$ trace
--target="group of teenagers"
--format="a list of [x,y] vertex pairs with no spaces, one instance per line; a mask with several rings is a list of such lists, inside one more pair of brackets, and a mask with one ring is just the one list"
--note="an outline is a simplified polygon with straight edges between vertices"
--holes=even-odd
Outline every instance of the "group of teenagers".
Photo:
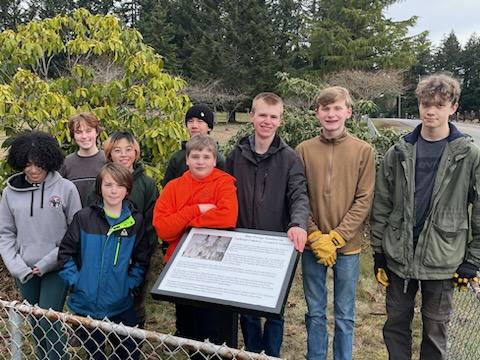
[[[141,327],[145,324],[146,273],[159,238],[162,242],[164,263],[168,262],[184,232],[192,227],[227,229],[236,227],[286,233],[296,250],[302,253],[302,274],[306,302],[307,360],[327,359],[328,347],[327,310],[327,276],[329,268],[333,269],[334,360],[352,359],[355,321],[355,298],[364,223],[370,219],[375,278],[386,290],[387,319],[382,330],[390,359],[412,359],[412,324],[416,292],[421,291],[423,328],[420,359],[446,359],[448,321],[451,313],[454,287],[464,288],[476,278],[480,263],[480,151],[469,136],[462,133],[448,119],[457,110],[460,93],[459,81],[445,74],[435,74],[422,79],[416,89],[421,123],[387,151],[376,173],[375,154],[372,146],[348,133],[344,123],[352,116],[352,100],[346,88],[336,86],[323,89],[315,99],[315,114],[321,127],[320,135],[291,148],[278,135],[284,108],[283,100],[274,93],[260,93],[253,99],[250,114],[254,132],[240,140],[225,160],[218,152],[217,144],[209,135],[214,126],[214,115],[205,103],[194,105],[186,113],[185,122],[190,138],[170,159],[159,195],[155,182],[145,174],[140,158],[140,145],[129,132],[115,132],[104,142],[102,151],[97,146],[97,138],[102,130],[100,122],[92,113],[80,113],[69,118],[69,127],[79,150],[65,158],[52,135],[40,132],[23,133],[14,139],[8,153],[8,164],[19,172],[9,178],[0,203],[0,254],[23,296],[29,303],[61,311],[68,293],[67,306],[76,314]],[[238,348],[238,314],[227,310],[176,303],[176,335]],[[280,357],[285,320],[240,314],[240,323],[246,350]],[[66,337],[59,324],[41,321],[33,329],[38,359],[61,359],[65,353]],[[139,359],[138,346],[132,338],[109,337],[112,359]],[[105,334],[98,330],[79,332],[92,359],[104,359]]]

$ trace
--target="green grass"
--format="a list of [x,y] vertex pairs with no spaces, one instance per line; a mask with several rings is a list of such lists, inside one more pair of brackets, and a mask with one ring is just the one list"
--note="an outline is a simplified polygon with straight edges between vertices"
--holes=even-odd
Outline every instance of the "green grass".
[[[378,360],[387,358],[387,353],[383,342],[382,327],[385,320],[384,297],[384,290],[378,287],[372,276],[372,258],[369,249],[365,249],[361,255],[361,270],[357,293],[357,305],[354,352],[354,360]],[[285,312],[285,323],[284,340],[282,350],[282,357],[286,359],[303,359],[306,352],[306,333],[304,319],[306,308],[303,290],[301,268],[299,263],[288,299]],[[147,329],[165,333],[175,333],[175,323],[174,306],[168,302],[160,301],[155,301],[148,297],[147,302]],[[330,338],[329,354],[331,355],[334,322],[332,301],[333,295],[333,287],[332,272],[329,270],[329,309],[328,322]],[[158,254],[154,254],[154,262],[151,273],[149,287],[153,286],[153,282],[162,267]],[[239,330],[240,344],[242,344],[241,331]]]
[[[228,113],[226,112],[216,112],[215,115],[215,121],[218,123],[227,123],[228,117]],[[249,122],[250,121],[248,113],[240,112],[236,112],[236,122],[243,123]]]

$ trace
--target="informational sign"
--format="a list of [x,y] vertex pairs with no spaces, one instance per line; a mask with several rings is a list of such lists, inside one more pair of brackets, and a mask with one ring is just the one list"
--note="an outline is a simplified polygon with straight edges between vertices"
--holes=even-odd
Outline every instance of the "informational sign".
[[298,254],[285,233],[270,232],[244,229],[238,229],[231,231],[203,228],[191,228],[183,237],[169,261],[159,276],[151,292],[154,299],[158,299],[213,307],[222,306],[238,312],[277,318],[282,315],[298,259]]

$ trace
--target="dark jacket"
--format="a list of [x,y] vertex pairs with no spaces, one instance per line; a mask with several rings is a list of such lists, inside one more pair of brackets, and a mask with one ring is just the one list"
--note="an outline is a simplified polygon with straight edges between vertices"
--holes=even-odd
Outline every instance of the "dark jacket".
[[[181,176],[185,173],[188,168],[186,164],[186,141],[183,141],[181,149],[173,154],[170,159],[166,169],[164,177],[161,183],[163,187],[170,181]],[[223,170],[225,169],[225,159],[217,150],[216,168]]]
[[228,157],[226,163],[226,170],[237,179],[237,192],[239,204],[239,215],[236,227],[273,231],[286,232],[290,227],[298,226],[306,230],[309,211],[309,203],[303,166],[299,157],[280,137],[276,136],[267,152],[259,159],[255,154],[252,143],[255,136],[243,138]]
[[[414,217],[415,164],[417,140],[421,130],[421,125],[388,150],[378,171],[371,219],[372,237],[372,246],[375,252],[384,253],[390,270],[404,279],[439,280],[451,278],[461,263],[465,260],[480,266],[480,151],[470,137],[459,132],[454,125],[450,124],[450,133],[438,167],[429,212],[415,247],[413,237]],[[469,240],[469,230],[473,235]]]
[[157,236],[152,224],[154,206],[159,195],[158,189],[154,179],[145,174],[144,167],[141,162],[136,162],[134,167],[133,176],[133,187],[129,198],[133,203],[138,211],[142,214],[145,222],[145,228],[146,236],[150,242],[151,246],[152,246],[158,241]]
[[151,256],[149,240],[144,236],[144,224],[142,215],[132,207],[128,201],[124,201],[122,212],[118,219],[107,218],[102,206],[95,205],[90,206],[79,211],[74,217],[60,245],[58,259],[61,268],[59,275],[72,289],[67,303],[71,310],[82,315],[89,315],[98,319],[109,317],[122,313],[133,306],[133,298],[131,291],[142,283]]

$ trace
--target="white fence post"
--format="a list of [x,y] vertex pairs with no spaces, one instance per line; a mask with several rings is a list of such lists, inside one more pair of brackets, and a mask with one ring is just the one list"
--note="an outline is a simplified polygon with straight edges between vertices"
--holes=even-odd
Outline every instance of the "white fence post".
[[8,312],[9,314],[9,328],[11,339],[10,349],[11,353],[11,360],[22,360],[22,349],[21,351],[22,343],[22,333],[21,329],[23,322],[23,317],[18,313],[14,307],[11,307]]

